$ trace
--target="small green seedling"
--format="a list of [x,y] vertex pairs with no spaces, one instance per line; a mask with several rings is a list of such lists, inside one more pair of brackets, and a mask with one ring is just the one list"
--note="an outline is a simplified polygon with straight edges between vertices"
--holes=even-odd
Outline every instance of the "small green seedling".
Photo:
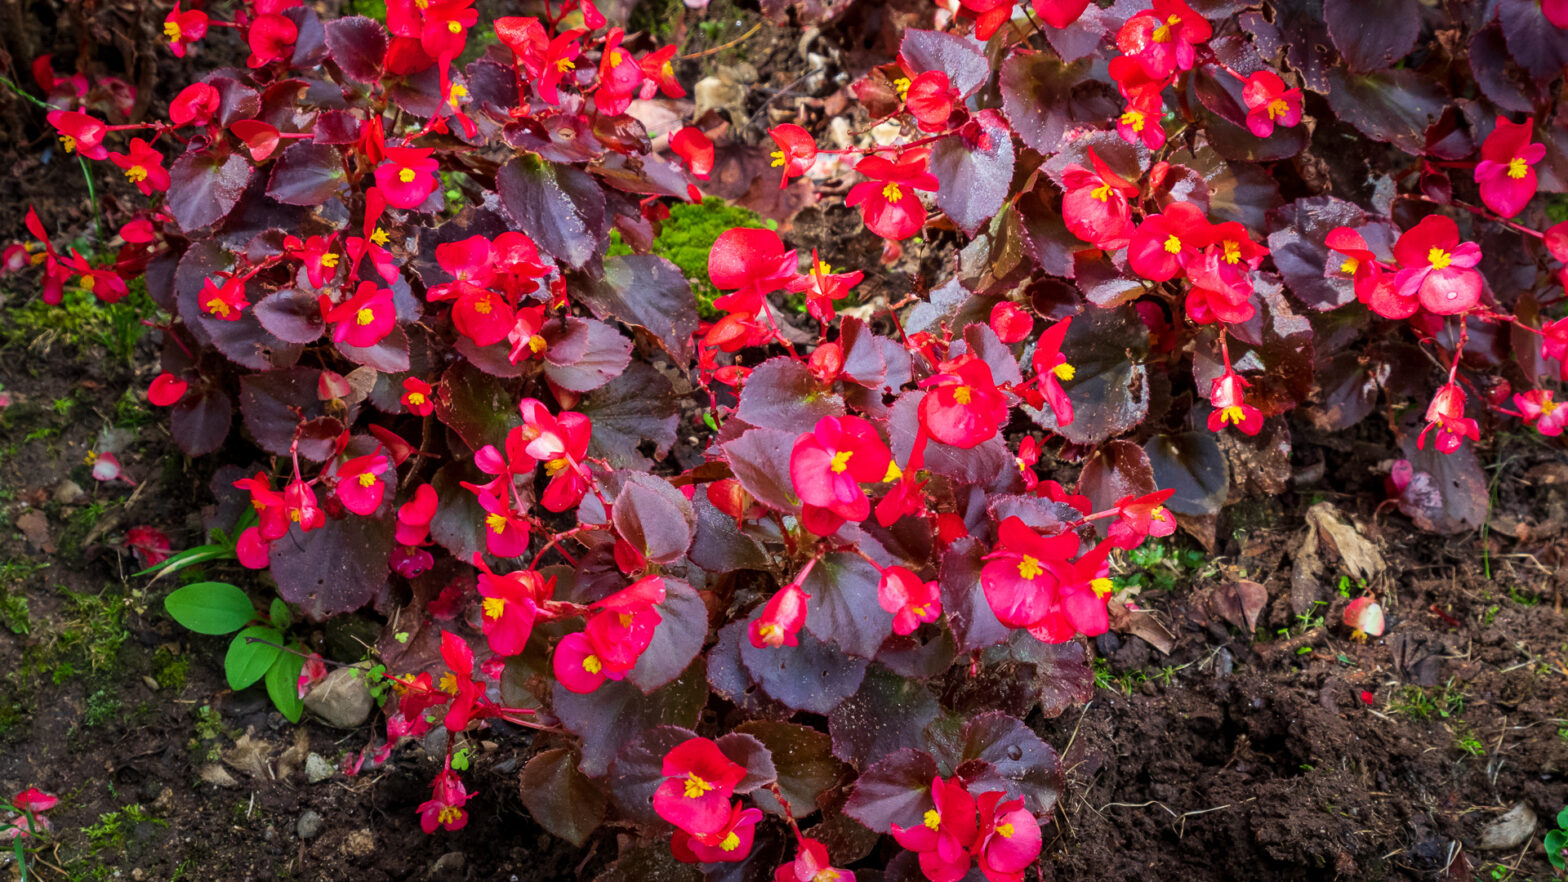
[[299,722],[303,709],[297,686],[306,653],[298,642],[286,643],[285,633],[292,621],[288,605],[280,599],[273,599],[267,618],[261,618],[248,596],[237,586],[220,582],[199,582],[177,589],[165,599],[165,609],[180,624],[197,633],[212,635],[225,635],[238,632],[230,643],[225,659],[225,673],[230,689],[242,690],[264,679],[267,691],[277,709],[292,722]]
[[1561,871],[1568,867],[1568,806],[1565,806],[1558,814],[1556,818],[1557,829],[1547,832],[1544,838],[1544,844],[1548,859],[1556,870]]

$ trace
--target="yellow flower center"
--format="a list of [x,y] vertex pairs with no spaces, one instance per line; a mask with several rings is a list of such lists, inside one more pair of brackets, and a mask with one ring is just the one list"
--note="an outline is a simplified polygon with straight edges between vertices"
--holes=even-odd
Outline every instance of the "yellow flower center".
[[889,182],[884,185],[882,192],[883,197],[888,201],[892,203],[896,203],[904,197],[901,189],[897,183]]
[[815,263],[815,273],[818,275],[832,275],[833,271],[830,265],[817,259]]
[[377,227],[370,237],[373,243],[378,246],[384,246],[388,243],[390,236],[384,229]]
[[375,320],[375,312],[371,309],[366,307],[358,310],[356,314],[355,320],[358,325],[363,326],[368,325]]
[[674,77],[674,70],[671,62],[667,61],[661,66],[660,71],[661,77],[669,79]]
[[720,844],[720,848],[724,851],[729,852],[735,851],[738,847],[740,843],[740,839],[737,833],[731,830]]
[[1239,244],[1233,240],[1225,240],[1222,245],[1223,253],[1223,258],[1226,263],[1233,264],[1239,262],[1241,255],[1241,250]]
[[1163,244],[1164,251],[1170,254],[1178,254],[1182,249],[1182,242],[1176,235],[1172,234],[1167,238]]
[[457,821],[461,816],[461,810],[453,806],[444,806],[438,814],[438,821],[442,824],[448,824]]
[[73,136],[66,134],[60,134],[59,139],[63,146],[64,150],[68,153],[74,152],[77,144],[76,140]]
[[1052,372],[1059,380],[1066,381],[1070,381],[1076,376],[1076,370],[1074,366],[1065,362],[1052,367]]
[[624,60],[624,54],[621,50],[617,49],[611,52],[610,57],[610,64],[612,67],[621,65]]
[[1157,43],[1165,43],[1170,41],[1172,36],[1170,25],[1162,24],[1155,29],[1152,34],[1153,41]]
[[399,181],[403,183],[412,183],[418,174],[411,168],[402,168],[398,174]]
[[1103,184],[1091,191],[1091,196],[1097,200],[1102,202],[1108,202],[1112,189],[1109,184]]
[[926,827],[932,830],[938,830],[941,822],[941,815],[935,808],[925,811],[923,818],[923,822]]
[[1011,838],[1015,832],[1014,826],[1010,823],[1004,823],[996,827],[995,830],[997,834],[1005,838]]
[[489,529],[494,533],[499,534],[503,532],[507,525],[507,520],[505,516],[497,513],[493,513],[486,516],[485,522]]
[[489,619],[494,620],[501,618],[504,613],[506,605],[506,601],[502,598],[496,597],[488,597],[483,600],[482,606],[484,616]]
[[1237,405],[1231,405],[1222,409],[1221,414],[1221,423],[1239,425],[1245,420],[1245,414],[1241,407]]
[[1043,568],[1040,562],[1035,558],[1029,555],[1024,555],[1018,565],[1018,570],[1020,577],[1031,581],[1043,573]]
[[1090,586],[1097,596],[1102,597],[1108,596],[1113,591],[1113,584],[1111,580],[1107,578],[1096,578],[1090,582]]
[[205,308],[208,313],[225,319],[231,313],[231,307],[227,302],[219,298],[214,298],[205,303]]
[[558,474],[566,468],[568,464],[565,458],[561,458],[547,461],[544,465],[547,475],[552,477]]
[[618,621],[622,628],[629,628],[635,620],[631,614],[622,612],[618,614]]
[[418,392],[410,392],[407,397],[408,402],[413,405],[423,405],[427,400],[425,394]]
[[448,694],[455,695],[458,691],[457,681],[455,674],[451,672],[444,673],[437,684],[440,690]]
[[449,105],[455,108],[459,106],[462,100],[467,98],[470,94],[466,87],[460,84],[453,84],[450,89],[448,99]]
[[1266,111],[1271,121],[1287,113],[1289,109],[1287,102],[1282,99],[1277,98],[1266,105]]
[[558,71],[563,74],[576,68],[574,62],[566,58],[561,58],[556,61],[556,66]]
[[325,267],[334,269],[338,266],[340,259],[340,255],[328,252],[320,257],[320,264]]
[[367,488],[376,482],[376,477],[373,473],[367,472],[363,472],[357,476],[357,482],[361,488]]
[[1429,251],[1427,258],[1432,269],[1442,270],[1448,268],[1452,262],[1452,255],[1448,252],[1440,248],[1433,247]]
[[882,480],[885,483],[896,481],[902,477],[902,470],[898,467],[896,463],[890,460],[888,467]]
[[1525,177],[1529,169],[1528,164],[1522,157],[1514,157],[1509,161],[1507,173],[1508,177],[1515,179],[1521,179]]
[[1145,115],[1140,111],[1130,109],[1122,114],[1118,120],[1120,124],[1128,126],[1136,133],[1141,133],[1145,125]]
[[782,629],[777,624],[768,623],[760,626],[758,630],[758,635],[765,644],[771,644],[777,635],[779,635]]
[[455,35],[461,33],[462,27],[460,23],[454,20],[450,20],[447,24],[447,28],[450,33]]
[[474,307],[475,311],[483,315],[487,315],[491,313],[493,308],[491,303],[489,297],[484,297],[474,302]]
[[583,669],[588,673],[593,674],[599,674],[603,669],[603,665],[596,655],[590,654],[583,659],[582,664]]
[[182,30],[179,24],[174,21],[165,21],[163,28],[163,32],[167,39],[173,42],[178,42],[181,38],[182,34]]
[[686,798],[696,799],[715,789],[715,785],[706,781],[694,773],[689,773],[684,783],[684,794]]
[[133,183],[140,183],[148,178],[148,173],[145,167],[141,165],[134,165],[124,171],[126,178]]
[[960,385],[954,389],[954,398],[957,403],[961,405],[968,405],[971,401],[973,396],[972,391],[967,385]]
[[1347,257],[1340,266],[1340,272],[1347,274],[1352,274],[1356,273],[1359,267],[1360,263],[1358,259],[1354,257]]
[[1561,405],[1548,396],[1539,404],[1542,415],[1550,415],[1558,409]]
[[830,468],[834,473],[843,473],[847,468],[847,464],[852,455],[852,451],[838,451],[832,458]]
[[79,283],[79,287],[84,291],[91,292],[95,290],[96,286],[96,276],[89,274],[82,277]]
[[548,345],[547,341],[542,336],[534,335],[528,339],[528,346],[531,351],[536,354],[544,351]]
[[900,77],[894,81],[893,85],[901,101],[906,100],[912,82],[908,78]]
[[1168,510],[1163,506],[1158,506],[1151,511],[1151,518],[1163,522],[1167,521],[1171,518]]
[[788,162],[785,154],[782,150],[778,150],[771,153],[771,167],[777,168],[785,166]]

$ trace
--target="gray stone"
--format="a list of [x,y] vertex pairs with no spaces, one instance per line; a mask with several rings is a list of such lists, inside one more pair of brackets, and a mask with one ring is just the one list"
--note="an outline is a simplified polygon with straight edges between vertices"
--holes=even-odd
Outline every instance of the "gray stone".
[[432,882],[462,882],[466,877],[466,855],[461,852],[450,852],[443,855],[435,861],[431,868],[429,877]]
[[1496,851],[1511,850],[1517,848],[1530,838],[1537,825],[1537,816],[1531,807],[1525,802],[1520,802],[1486,826],[1481,833],[1479,845],[1481,850]]
[[324,825],[324,820],[320,814],[313,810],[307,809],[299,816],[296,826],[296,833],[301,840],[309,840],[317,836],[321,831]]
[[317,753],[312,752],[306,757],[305,768],[305,773],[308,781],[314,785],[335,776],[336,770],[333,765]]
[[86,496],[84,490],[74,481],[67,479],[60,482],[54,490],[53,497],[56,502],[67,505],[73,505],[83,500]]
[[374,708],[374,701],[362,670],[356,667],[334,669],[304,697],[304,707],[333,727],[344,729],[357,728],[369,718]]

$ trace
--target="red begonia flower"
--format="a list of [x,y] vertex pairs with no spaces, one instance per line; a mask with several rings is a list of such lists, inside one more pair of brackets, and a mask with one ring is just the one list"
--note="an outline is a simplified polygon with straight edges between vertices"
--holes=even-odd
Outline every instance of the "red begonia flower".
[[731,819],[730,798],[735,788],[746,776],[746,769],[726,756],[712,740],[694,737],[673,748],[663,758],[661,771],[666,780],[657,787],[652,799],[653,808],[661,818],[694,836],[711,835],[725,828]]
[[954,12],[961,17],[972,17],[975,21],[974,36],[981,41],[987,41],[1000,27],[1011,19],[1016,0],[959,0],[960,6]]
[[525,553],[528,545],[529,523],[510,507],[510,495],[499,497],[489,493],[479,493],[476,498],[480,505],[487,512],[484,522],[487,551],[496,557],[515,557]]
[[708,278],[717,289],[733,291],[713,300],[716,309],[752,316],[761,311],[765,294],[784,288],[796,277],[798,264],[797,253],[793,250],[786,251],[777,233],[764,229],[733,228],[721,233],[715,241],[708,258]]
[[922,381],[920,385],[930,390],[920,402],[918,413],[920,423],[927,435],[941,443],[965,449],[973,448],[995,436],[1008,415],[1007,398],[997,389],[989,365],[967,353],[958,359],[939,365],[939,373]]
[[774,882],[856,882],[853,871],[832,867],[826,846],[818,840],[803,837],[798,840],[799,844],[796,858],[777,868],[774,875]]
[[905,98],[905,105],[916,121],[919,129],[926,132],[941,132],[947,129],[949,119],[957,107],[961,106],[962,96],[952,85],[948,76],[944,71],[924,71],[912,79]]
[[825,324],[831,322],[836,314],[833,303],[849,294],[850,289],[859,284],[865,275],[861,272],[836,273],[828,264],[820,260],[817,251],[813,248],[811,269],[807,274],[797,276],[787,284],[787,289],[793,292],[805,292],[807,299],[807,310],[810,315]]
[[1136,547],[1149,537],[1165,537],[1175,532],[1177,525],[1174,517],[1162,504],[1174,494],[1174,489],[1166,489],[1139,497],[1125,496],[1116,502],[1117,519],[1107,528],[1108,537],[1116,547],[1130,550]]
[[88,114],[76,111],[55,110],[46,115],[47,121],[58,131],[58,139],[67,153],[75,152],[88,159],[101,160],[108,158],[108,152],[101,142],[108,132],[107,125]]
[[977,797],[977,808],[980,824],[974,851],[979,866],[989,882],[1010,882],[1023,879],[1024,871],[1036,861],[1043,846],[1039,821],[1025,809],[1022,797],[1009,799],[1003,791],[988,791]]
[[948,779],[938,778],[932,781],[932,807],[925,811],[920,823],[907,827],[896,824],[891,825],[892,835],[901,846],[917,853],[922,872],[930,882],[958,882],[968,871],[972,862],[971,850],[978,832],[977,803],[957,776]]
[[473,0],[447,0],[447,2],[431,3],[424,10],[424,21],[419,33],[421,50],[439,62],[449,62],[461,54],[466,45],[467,30],[478,23],[478,11],[470,7]]
[[401,398],[401,402],[411,413],[421,416],[429,416],[433,411],[432,387],[424,381],[414,377],[409,377],[404,380],[402,385],[404,392]]
[[1062,29],[1069,27],[1079,19],[1089,4],[1089,0],[1032,0],[1032,6],[1035,13],[1044,23],[1053,28]]
[[451,831],[462,829],[468,821],[468,813],[463,807],[470,797],[462,781],[452,769],[449,755],[444,767],[434,780],[432,788],[432,798],[421,805],[417,810],[421,818],[421,827],[425,833],[430,834],[441,828]]
[[699,128],[687,126],[679,130],[670,137],[670,147],[688,165],[694,176],[702,180],[708,180],[714,166],[715,156],[714,146],[711,141]]
[[1376,313],[1388,319],[1404,319],[1413,315],[1421,308],[1418,296],[1403,296],[1395,282],[1395,274],[1386,271],[1363,237],[1350,227],[1339,227],[1329,232],[1325,241],[1327,247],[1345,256],[1344,260],[1336,263],[1332,258],[1327,262],[1325,276],[1332,278],[1351,278],[1357,299]]
[[871,179],[853,186],[846,197],[846,205],[861,208],[863,221],[868,229],[885,239],[900,241],[913,235],[925,225],[927,213],[915,190],[935,191],[939,185],[936,177],[927,170],[927,150],[918,149],[902,154],[896,162],[879,155],[868,156],[857,164],[856,171]]
[[395,539],[399,544],[411,546],[423,544],[428,537],[428,528],[438,509],[438,496],[434,488],[428,484],[421,484],[416,489],[412,498],[398,508]]
[[870,516],[870,503],[859,484],[881,482],[888,479],[891,454],[869,421],[855,416],[829,417],[820,419],[813,432],[800,435],[792,448],[789,468],[792,485],[801,499],[808,504],[829,509],[843,519],[859,522]]
[[288,60],[292,55],[295,43],[298,37],[298,26],[291,20],[279,13],[259,14],[250,24],[247,34],[247,41],[252,53],[246,61],[249,68],[259,68],[275,62]]
[[1402,297],[1418,297],[1422,306],[1436,315],[1448,315],[1466,311],[1478,303],[1484,286],[1481,274],[1473,268],[1481,261],[1480,247],[1472,242],[1461,242],[1457,223],[1444,215],[1430,215],[1402,234],[1394,246],[1394,255],[1401,267],[1395,278],[1395,283]]
[[379,476],[392,467],[386,456],[378,452],[348,460],[339,467],[337,475],[336,495],[347,510],[362,516],[368,516],[374,513],[382,501],[386,486]]
[[732,863],[742,861],[749,857],[753,845],[756,825],[762,818],[762,812],[755,808],[742,808],[741,803],[737,801],[732,804],[728,821],[718,830],[708,835],[696,836],[679,829],[674,833],[671,844],[672,852],[677,859],[687,863]]
[[336,276],[338,267],[341,261],[341,254],[334,250],[334,238],[314,235],[303,240],[291,235],[285,238],[284,247],[289,257],[302,262],[309,282],[314,288],[322,289]]
[[644,75],[642,68],[633,55],[620,46],[624,33],[621,28],[611,28],[607,34],[601,57],[599,69],[599,85],[593,96],[596,109],[603,114],[614,116],[624,112],[642,85]]
[[20,792],[13,798],[11,803],[13,807],[22,812],[32,814],[49,811],[59,803],[58,798],[37,788],[29,788]]
[[1136,229],[1131,236],[1128,253],[1128,262],[1133,271],[1153,281],[1167,281],[1181,273],[1186,262],[1193,259],[1209,244],[1211,227],[1201,208],[1187,202],[1176,202],[1166,207],[1164,213],[1150,215]]
[[1523,393],[1514,395],[1513,402],[1527,423],[1532,423],[1541,434],[1553,437],[1560,436],[1568,425],[1568,408],[1554,398],[1551,390],[1536,389]]
[[1245,434],[1251,436],[1256,435],[1262,426],[1263,420],[1262,414],[1257,408],[1245,403],[1245,389],[1251,384],[1232,371],[1228,370],[1211,383],[1210,400],[1214,408],[1208,419],[1208,430],[1215,432],[1222,431],[1226,425],[1234,425]]
[[630,671],[651,643],[657,627],[663,620],[656,606],[665,600],[666,592],[662,576],[647,576],[591,606],[596,611],[589,617],[585,633],[608,674],[615,675]]
[[770,129],[769,136],[779,149],[771,154],[772,167],[784,169],[780,180],[780,190],[786,186],[790,178],[802,175],[809,169],[816,159],[818,149],[815,141],[805,129],[795,124],[782,124]]
[[155,528],[146,526],[138,526],[127,530],[125,536],[126,547],[132,551],[140,561],[143,568],[156,566],[169,558],[172,546],[167,535]]
[[170,406],[176,403],[183,397],[188,387],[188,382],[168,372],[163,372],[156,377],[150,385],[147,393],[149,402],[155,406],[164,407]]
[[478,593],[483,599],[481,605],[481,628],[491,649],[499,656],[520,655],[528,641],[538,612],[538,604],[548,598],[549,590],[546,581],[537,571],[525,570],[499,575],[492,572],[477,553],[474,562],[481,570],[477,577]]
[[988,324],[1002,342],[1009,345],[1020,342],[1028,338],[1033,330],[1034,320],[1027,311],[1010,301],[1000,301],[993,308],[988,319]]
[[1058,428],[1072,423],[1075,417],[1075,411],[1072,403],[1061,385],[1061,381],[1072,381],[1077,371],[1060,350],[1073,319],[1068,317],[1054,323],[1041,334],[1032,358],[1032,367],[1039,378],[1045,400],[1053,412]]
[[353,297],[325,311],[324,320],[333,325],[332,335],[334,342],[360,348],[375,346],[391,332],[397,320],[392,291],[381,287],[371,281],[361,281]]
[[1516,124],[1500,116],[1495,127],[1482,144],[1481,159],[1473,172],[1483,203],[1500,216],[1510,218],[1521,212],[1537,191],[1537,175],[1533,166],[1545,157],[1545,144],[1532,143],[1534,119],[1527,117],[1524,123]]
[[1466,438],[1476,442],[1480,439],[1477,420],[1464,418],[1466,396],[1457,384],[1451,381],[1440,387],[1434,396],[1425,415],[1426,425],[1418,436],[1418,449],[1423,449],[1428,433],[1436,429],[1435,444],[1440,453],[1449,454],[1458,449]]
[[760,614],[749,626],[748,637],[753,646],[759,648],[773,648],[798,645],[798,632],[805,623],[807,615],[806,601],[810,599],[810,595],[805,593],[798,584],[793,582],[774,594],[763,607]]
[[558,682],[568,691],[579,694],[587,694],[596,690],[609,676],[589,639],[583,632],[575,632],[565,636],[558,644],[552,658],[552,670]]
[[226,321],[237,321],[242,311],[251,304],[245,296],[245,283],[242,278],[236,277],[225,279],[221,286],[213,284],[213,278],[209,277],[203,280],[203,287],[198,296],[198,304],[203,314],[211,318]]
[[1116,35],[1117,48],[1125,55],[1135,58],[1151,78],[1167,79],[1177,71],[1191,69],[1195,60],[1195,46],[1208,40],[1212,34],[1212,28],[1206,20],[1181,0],[1154,0],[1153,9],[1141,12],[1128,19]]
[[1138,195],[1138,187],[1115,174],[1090,147],[1087,153],[1093,167],[1092,171],[1077,163],[1065,167],[1063,174],[1064,197],[1062,210],[1064,222],[1073,235],[1103,250],[1114,251],[1127,245],[1134,227],[1130,215],[1129,199]]
[[163,34],[170,42],[171,52],[177,57],[184,57],[189,45],[203,38],[208,28],[208,17],[205,12],[198,10],[181,11],[179,0],[176,0],[172,10],[164,19]]
[[136,185],[143,195],[149,196],[153,193],[166,191],[170,184],[170,174],[163,166],[163,155],[158,151],[151,148],[146,141],[140,138],[132,138],[129,153],[113,152],[109,154],[110,160],[122,169],[128,181]]
[[170,120],[177,125],[205,125],[210,122],[221,106],[221,97],[216,88],[204,81],[185,87],[170,104]]
[[1276,72],[1264,70],[1249,75],[1242,89],[1243,99],[1248,111],[1247,116],[1248,129],[1257,137],[1266,138],[1272,135],[1275,126],[1292,127],[1300,122],[1302,115],[1302,91],[1298,88],[1286,88],[1284,81]]
[[878,603],[885,611],[894,614],[893,631],[898,634],[906,635],[915,631],[921,623],[934,622],[941,616],[942,608],[939,583],[935,581],[922,581],[913,571],[901,566],[890,566],[881,571],[878,587]]
[[386,161],[375,169],[376,186],[384,195],[389,206],[404,209],[414,209],[422,205],[439,184],[436,174],[439,167],[437,162],[432,156],[435,148],[388,147],[386,151]]
[[1032,628],[1042,622],[1056,602],[1056,593],[1068,571],[1068,561],[1077,552],[1079,541],[1076,533],[1068,532],[1049,537],[1042,537],[1014,515],[1004,520],[998,529],[998,543],[981,572],[980,583],[988,602],[1001,624],[1013,628]]
[[679,48],[674,45],[668,45],[646,55],[639,61],[644,77],[640,97],[645,100],[651,99],[656,91],[671,99],[685,98],[687,94],[676,78],[672,61]]

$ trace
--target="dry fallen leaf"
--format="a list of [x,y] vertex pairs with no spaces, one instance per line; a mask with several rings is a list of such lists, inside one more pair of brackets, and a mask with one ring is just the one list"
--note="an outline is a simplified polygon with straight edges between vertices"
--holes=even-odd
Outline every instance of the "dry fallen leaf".
[[1260,615],[1268,600],[1267,590],[1261,584],[1247,580],[1238,580],[1218,587],[1211,596],[1211,604],[1215,613],[1237,628],[1249,634],[1253,633]]
[[50,535],[47,517],[41,512],[35,509],[28,511],[17,517],[15,524],[17,528],[34,548],[46,554],[53,554],[57,549]]

